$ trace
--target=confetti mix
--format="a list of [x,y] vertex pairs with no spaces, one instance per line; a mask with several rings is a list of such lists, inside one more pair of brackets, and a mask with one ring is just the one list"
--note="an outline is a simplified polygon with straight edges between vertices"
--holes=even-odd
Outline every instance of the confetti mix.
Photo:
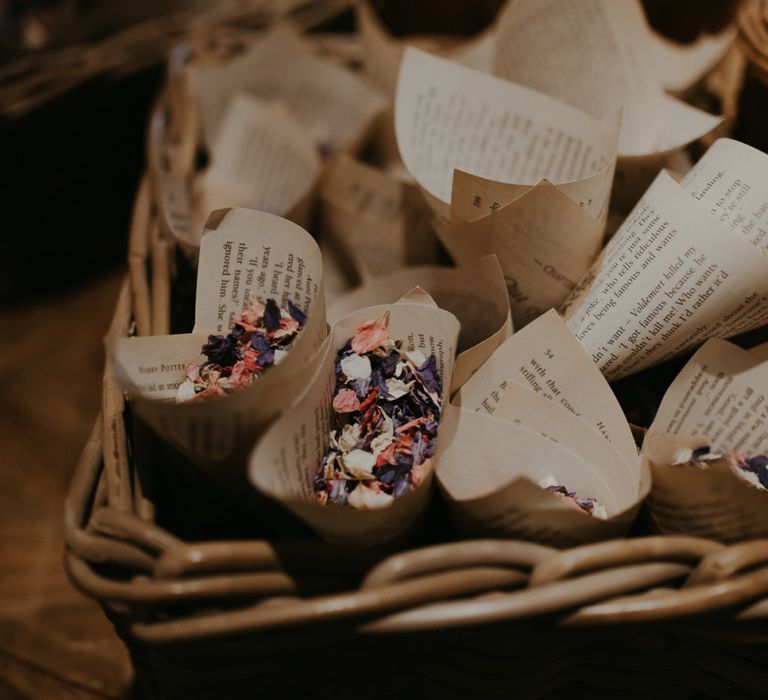
[[271,297],[265,304],[255,301],[245,310],[227,335],[210,335],[201,352],[208,360],[201,365],[190,364],[185,368],[186,379],[179,387],[175,401],[179,403],[226,395],[240,388],[247,387],[272,366],[280,363],[286,356],[291,345],[305,324],[307,316],[288,300],[288,310],[280,308]]
[[607,512],[604,506],[600,502],[593,498],[589,497],[579,496],[576,492],[568,490],[565,486],[557,484],[555,478],[551,476],[542,480],[539,485],[547,491],[555,494],[567,502],[571,503],[577,508],[596,518],[603,519],[607,519]]
[[[726,456],[726,460],[734,470],[736,474],[758,488],[768,489],[768,457],[761,455],[749,457],[735,449]],[[711,463],[721,460],[723,455],[711,452],[709,445],[682,452],[672,466],[694,466],[700,468],[706,468]]]
[[389,313],[362,324],[336,356],[336,385],[334,394],[330,446],[315,476],[314,485],[317,500],[321,503],[347,504],[358,509],[378,508],[407,493],[420,483],[431,469],[441,411],[442,387],[434,354],[427,358],[420,352],[402,350],[402,341],[390,339],[388,332]]

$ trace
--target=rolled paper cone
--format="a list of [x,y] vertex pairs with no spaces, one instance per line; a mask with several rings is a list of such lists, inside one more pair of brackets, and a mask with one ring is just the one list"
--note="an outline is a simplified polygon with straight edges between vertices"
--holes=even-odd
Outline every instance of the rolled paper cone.
[[[429,297],[422,292],[416,292],[393,304],[361,309],[339,321],[334,327],[332,336],[316,359],[317,372],[306,394],[296,406],[273,424],[251,454],[249,464],[250,481],[258,491],[276,501],[306,522],[324,538],[332,542],[359,545],[391,545],[407,537],[425,510],[432,493],[433,471],[429,470],[421,481],[404,495],[392,498],[384,507],[359,509],[348,504],[318,503],[314,488],[314,478],[328,448],[331,423],[331,408],[336,382],[335,355],[353,336],[361,324],[389,313],[389,338],[402,340],[405,349],[421,351],[426,357],[434,353],[443,387],[450,387],[459,323],[452,314],[436,307]],[[447,390],[443,395],[443,408],[448,405]],[[438,445],[443,436],[442,428],[438,428]]]
[[[465,409],[459,409],[450,414],[449,438],[439,446],[437,480],[457,528],[467,536],[489,536],[514,537],[562,547],[623,536],[634,522],[650,483],[641,477],[640,468],[634,478],[623,473],[620,455],[615,455],[614,469],[602,470],[576,453],[539,432],[526,428],[523,420],[513,421]],[[608,518],[602,519],[588,514],[541,487],[540,482],[554,472],[558,483],[581,496],[592,497],[605,507]],[[595,434],[596,445],[600,445],[603,439]]]
[[675,464],[685,452],[710,444],[708,439],[700,436],[656,434],[648,436],[643,447],[643,458],[649,465],[652,475],[653,487],[648,499],[648,510],[652,521],[663,534],[686,534],[731,543],[768,536],[768,490],[754,485],[738,474],[725,456],[703,467]]
[[[198,277],[195,326],[192,334],[120,338],[110,341],[109,349],[115,374],[122,388],[129,393],[135,411],[156,433],[187,457],[221,479],[242,479],[242,468],[246,455],[263,430],[301,395],[314,371],[313,360],[327,334],[324,303],[322,261],[318,246],[305,230],[286,220],[267,213],[241,209],[215,211],[202,239]],[[200,352],[209,335],[226,335],[244,310],[256,299],[264,301],[272,297],[284,309],[290,301],[306,314],[306,321],[281,363],[271,367],[250,385],[225,396],[184,403],[176,403],[177,388],[185,379],[185,366],[206,361]]]

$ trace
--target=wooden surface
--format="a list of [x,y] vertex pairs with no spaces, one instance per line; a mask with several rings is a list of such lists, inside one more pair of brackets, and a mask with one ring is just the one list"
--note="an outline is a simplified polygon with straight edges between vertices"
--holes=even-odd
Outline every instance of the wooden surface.
[[2,390],[0,412],[0,700],[26,698],[68,699],[115,698],[124,697],[131,682],[129,656],[98,606],[72,589],[63,570],[62,504],[77,457],[91,427],[99,406],[103,353],[102,336],[108,325],[122,275],[114,273],[74,293],[55,297],[27,308],[0,309],[0,386]]

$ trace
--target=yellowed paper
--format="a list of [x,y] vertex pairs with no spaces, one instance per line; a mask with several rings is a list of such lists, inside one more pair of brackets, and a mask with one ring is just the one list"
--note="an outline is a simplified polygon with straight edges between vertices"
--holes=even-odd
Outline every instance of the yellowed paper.
[[703,469],[688,466],[672,465],[683,451],[709,444],[707,438],[698,436],[657,434],[646,439],[643,454],[652,471],[653,487],[648,499],[648,506],[651,519],[664,534],[685,534],[728,542],[738,542],[768,536],[768,491],[756,488],[735,474],[725,458],[712,463]]
[[615,159],[617,127],[606,126],[576,109],[526,88],[409,48],[402,63],[395,108],[396,135],[404,165],[420,185],[437,215],[435,226],[438,235],[457,263],[463,264],[482,254],[496,254],[507,282],[515,323],[521,326],[552,306],[560,306],[592,263],[601,245]]
[[724,453],[737,449],[750,455],[759,454],[768,447],[768,365],[757,354],[720,339],[711,339],[695,353],[667,390],[647,434],[685,434],[706,437],[715,452]]
[[448,217],[454,171],[458,170],[500,182],[533,186],[545,178],[557,184],[581,180],[611,166],[615,155],[613,130],[580,111],[540,93],[410,47],[405,53],[400,70],[395,107],[395,130],[403,163],[422,188],[438,214]]
[[[130,394],[135,411],[162,437],[199,464],[209,468],[218,476],[240,473],[245,455],[267,425],[303,393],[315,366],[315,356],[326,335],[323,289],[322,262],[316,243],[303,229],[288,221],[267,213],[241,209],[213,212],[202,240],[196,302],[195,333],[167,336],[125,338],[115,341],[109,349],[118,382]],[[251,385],[224,397],[186,403],[175,403],[175,390],[184,379],[186,363],[201,361],[200,350],[208,334],[224,334],[230,329],[232,320],[255,299],[263,301],[271,297],[282,307],[290,300],[307,314],[307,322],[284,359]]]
[[363,142],[374,121],[387,105],[383,94],[362,77],[348,70],[316,56],[308,43],[284,25],[257,37],[243,53],[230,61],[209,66],[191,66],[190,80],[200,101],[205,138],[208,145],[215,141],[229,102],[239,93],[245,92],[266,101],[278,100],[284,102],[296,116],[313,143],[325,153],[355,148]]
[[[450,439],[440,446],[437,475],[440,487],[446,497],[452,517],[460,531],[468,535],[518,537],[558,546],[570,546],[623,535],[634,520],[641,497],[638,484],[626,478],[620,460],[614,463],[620,467],[601,473],[598,467],[553,439],[549,433],[552,424],[530,429],[524,423],[461,408],[451,415]],[[583,496],[595,498],[606,508],[607,520],[595,518],[543,489],[538,482],[552,475],[559,483]],[[613,449],[594,433],[592,447]],[[546,402],[527,390],[520,390],[525,394]],[[532,415],[529,422],[534,427],[538,418]],[[552,404],[553,412],[561,410]]]
[[746,144],[730,139],[718,139],[686,176],[681,184],[696,200],[709,209],[710,213],[735,233],[739,233],[753,245],[768,255],[768,155]]
[[688,192],[662,172],[606,247],[593,269],[583,280],[564,308],[567,324],[608,379],[616,379],[676,356],[712,337],[728,337],[757,327],[768,321],[768,280],[765,274],[765,258],[752,244],[720,222]]
[[499,21],[495,67],[497,74],[563,100],[603,120],[609,119],[622,107],[624,120],[619,146],[619,156],[648,156],[683,146],[711,131],[722,120],[683,105],[664,93],[664,79],[660,68],[656,44],[637,0],[516,0],[507,6]]
[[548,398],[541,392],[537,392],[516,383],[508,386],[492,415],[517,423],[527,429],[541,434],[577,454],[600,474],[618,500],[638,499],[641,494],[641,477],[640,462],[636,449],[625,456],[601,433],[591,426],[582,418]]
[[754,356],[761,362],[765,362],[768,361],[768,341],[752,348],[748,351]]
[[[544,181],[507,205],[473,222],[457,223],[437,218],[434,224],[438,236],[457,263],[465,264],[483,254],[494,254],[498,257],[506,282],[515,325],[520,328],[550,308],[560,306],[568,297],[578,282],[589,269],[601,248],[603,226],[554,185]],[[468,200],[467,194],[473,191],[472,184],[458,172],[454,180],[454,200]],[[481,195],[474,195],[474,201],[482,208],[495,206],[495,201],[489,204]]]
[[582,421],[613,446],[628,466],[637,463],[637,450],[630,430],[619,403],[603,376],[556,312],[549,311],[505,341],[461,389],[454,402],[467,409],[494,414],[510,387],[519,385],[549,401]]
[[736,38],[735,28],[729,27],[715,35],[703,35],[692,44],[686,45],[676,43],[655,32],[650,32],[651,42],[658,66],[658,73],[661,77],[665,88],[673,93],[684,93],[705,77],[724,57]]
[[297,223],[306,225],[308,210],[304,205],[311,196],[320,175],[320,161],[313,143],[307,137],[302,126],[284,105],[276,102],[266,103],[245,94],[239,94],[231,101],[213,146],[210,165],[202,177],[198,208],[204,220],[211,211],[226,207],[238,206],[266,211],[290,218],[303,219]]
[[418,284],[425,289],[440,307],[454,314],[462,325],[458,341],[458,354],[453,372],[452,393],[464,384],[469,378],[513,332],[507,292],[498,262],[493,256],[486,256],[458,268],[422,266],[404,269],[387,276],[371,281],[339,298],[328,307],[329,322],[333,323],[356,310],[378,304],[391,302]]
[[455,38],[443,37],[413,36],[402,39],[392,36],[379,19],[367,0],[358,0],[355,4],[359,35],[365,54],[365,69],[372,82],[388,94],[394,94],[398,73],[404,52],[407,46],[414,46],[451,59],[466,65],[490,72],[493,64],[493,53],[495,41],[494,24],[476,36],[457,43]]
[[[459,324],[453,315],[436,307],[428,297],[425,304],[421,294],[413,294],[398,303],[361,309],[339,321],[334,327],[332,338],[317,361],[320,368],[306,394],[294,408],[274,423],[252,453],[249,464],[250,480],[257,490],[278,501],[308,523],[323,537],[329,541],[363,546],[388,544],[401,539],[412,529],[429,501],[432,491],[432,474],[406,495],[379,509],[363,510],[333,504],[319,505],[314,496],[313,478],[328,446],[331,406],[335,384],[334,358],[338,350],[353,336],[358,325],[379,316],[386,310],[390,311],[389,337],[403,340],[406,348],[420,350],[427,356],[434,353],[444,386],[450,385]],[[440,427],[438,442],[444,437]],[[445,395],[444,406],[449,403]]]
[[[731,542],[768,535],[768,491],[750,483],[725,457],[735,449],[750,458],[768,453],[768,365],[761,356],[761,348],[749,351],[721,339],[711,339],[695,353],[667,390],[643,444],[643,455],[653,472],[653,487],[649,501],[649,510],[654,521],[663,532],[691,534]],[[702,468],[675,464],[689,459],[685,451],[704,446],[724,457]]]
[[321,193],[323,229],[331,235],[340,253],[347,257],[357,279],[364,282],[407,266],[436,263],[439,247],[431,227],[431,212],[414,186],[399,180],[389,174],[342,153],[331,166],[323,181]]

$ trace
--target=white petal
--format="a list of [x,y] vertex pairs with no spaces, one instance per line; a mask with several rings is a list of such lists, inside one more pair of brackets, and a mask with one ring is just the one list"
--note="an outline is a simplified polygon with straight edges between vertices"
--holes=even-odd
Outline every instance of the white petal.
[[752,486],[762,490],[766,490],[765,486],[763,486],[757,474],[751,471],[732,466],[732,469],[738,477],[742,479],[747,483]]
[[337,455],[335,452],[331,452],[328,456],[328,458],[323,468],[323,478],[327,479],[331,479],[334,475],[334,471],[335,463],[337,459]]
[[371,441],[370,447],[375,458],[378,458],[379,454],[393,442],[393,435],[381,434]]
[[378,430],[380,436],[386,435],[393,439],[395,426],[393,420],[384,411],[380,411],[383,419],[381,424]]
[[348,380],[361,379],[369,378],[371,374],[371,366],[370,361],[367,357],[361,356],[355,353],[352,353],[342,359],[340,363],[342,371]]
[[190,400],[196,396],[195,388],[195,384],[188,379],[181,383],[177,390],[176,401],[178,403],[182,403]]
[[349,494],[347,502],[350,506],[359,509],[376,509],[388,506],[393,500],[392,496],[382,492],[377,492],[369,488],[362,484],[358,484],[358,486]]
[[418,350],[413,350],[411,351],[405,351],[405,355],[416,367],[416,368],[420,367],[425,363],[427,358]]
[[353,449],[342,457],[346,471],[355,478],[360,479],[374,479],[371,469],[375,466],[376,459],[372,453],[359,449]]
[[409,393],[414,382],[413,381],[406,383],[402,382],[400,379],[392,378],[386,381],[387,390],[394,400]]
[[343,452],[348,452],[354,448],[354,445],[359,441],[361,426],[358,424],[347,424],[342,429],[342,433],[338,440],[339,449]]
[[284,359],[288,355],[288,351],[284,349],[278,349],[280,348],[274,350],[274,365],[279,365]]

